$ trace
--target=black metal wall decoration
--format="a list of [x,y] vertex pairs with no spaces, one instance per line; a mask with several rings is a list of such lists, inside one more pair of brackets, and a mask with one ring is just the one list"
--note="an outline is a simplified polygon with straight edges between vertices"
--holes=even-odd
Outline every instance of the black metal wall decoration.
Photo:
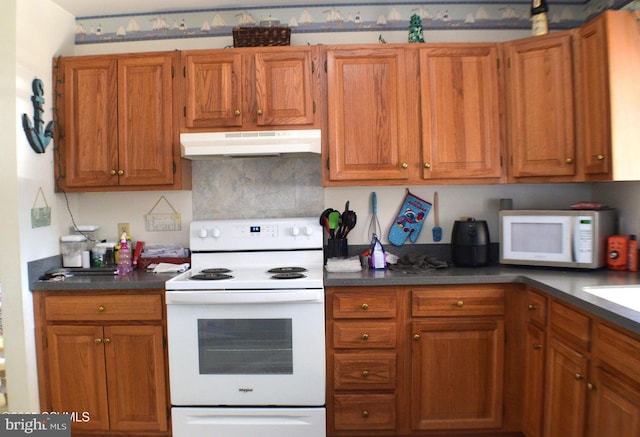
[[32,83],[33,96],[31,98],[33,103],[34,113],[33,117],[34,121],[32,125],[27,114],[22,114],[22,124],[28,141],[32,149],[39,154],[44,153],[54,134],[54,122],[51,120],[43,130],[44,123],[43,116],[44,111],[43,106],[45,101],[44,96],[44,85],[41,79],[35,78]]

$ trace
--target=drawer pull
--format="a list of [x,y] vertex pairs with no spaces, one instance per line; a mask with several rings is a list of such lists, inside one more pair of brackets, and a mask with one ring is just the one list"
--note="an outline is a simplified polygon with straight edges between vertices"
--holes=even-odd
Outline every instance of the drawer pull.
[[533,304],[529,304],[528,306],[528,310],[531,311],[532,311],[536,310],[536,306]]
[[362,371],[362,375],[365,379],[366,378],[369,376],[369,372],[367,370],[363,370],[365,371]]
[[538,343],[537,343],[533,345],[533,349],[535,350],[539,350],[542,349],[542,345]]
[[417,341],[418,340],[419,340],[421,336],[419,335],[421,334],[414,334],[413,337],[413,339]]
[[462,300],[458,300],[456,303],[456,306],[459,307],[463,307],[464,303]]
[[361,306],[361,307],[363,310],[367,310],[368,309],[368,305],[367,303],[363,303]]
[[574,376],[576,380],[583,380],[584,378],[584,376],[582,374],[578,373],[577,372]]
[[105,309],[104,306],[99,306],[97,309],[98,312],[104,312]]
[[109,338],[105,338],[104,340],[103,338],[103,343],[106,345],[110,344],[110,340],[111,341]]
[[98,338],[97,337],[94,341],[96,345],[98,345],[102,344],[102,339]]
[[366,410],[365,409],[362,413],[362,417],[364,418],[368,418],[369,416],[369,412]]
[[361,339],[365,341],[369,339],[369,335],[365,333],[364,335],[363,333],[361,338],[363,338]]
[[595,391],[596,388],[594,384],[592,383],[587,383],[587,389],[590,391]]

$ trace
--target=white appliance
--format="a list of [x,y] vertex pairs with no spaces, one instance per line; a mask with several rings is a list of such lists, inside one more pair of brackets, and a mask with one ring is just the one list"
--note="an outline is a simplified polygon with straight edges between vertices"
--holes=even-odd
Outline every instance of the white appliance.
[[500,263],[507,264],[595,269],[606,265],[606,238],[615,233],[615,210],[506,210],[499,213],[500,223]]
[[291,437],[325,437],[325,340],[323,266],[323,234],[317,218],[286,218],[282,219],[258,219],[195,221],[190,224],[191,269],[166,282],[169,365],[173,437],[209,436],[224,437],[286,436]]
[[315,155],[319,156],[321,152],[321,129],[306,129],[302,130],[258,131],[186,133],[180,134],[181,154],[183,158],[194,160],[224,157],[270,156],[292,155],[297,156]]

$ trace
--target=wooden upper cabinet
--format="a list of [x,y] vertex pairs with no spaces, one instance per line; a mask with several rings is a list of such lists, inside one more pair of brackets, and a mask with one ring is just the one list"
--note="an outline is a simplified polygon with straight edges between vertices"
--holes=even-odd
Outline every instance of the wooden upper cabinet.
[[637,79],[637,73],[640,69],[640,25],[632,11],[606,11],[579,28],[577,35],[577,54],[576,58],[578,147],[583,151],[584,171],[586,180],[640,180],[640,171],[635,164],[640,158],[640,152],[637,146],[637,140],[640,136],[640,126],[638,114],[638,103],[640,99],[640,85]]
[[269,47],[220,50],[203,50],[182,52],[182,60],[186,84],[185,88],[184,131],[195,131],[199,128],[218,128],[222,130],[259,129],[270,127],[315,125],[315,88],[320,85],[315,79],[314,53],[319,52],[311,47]]
[[182,188],[182,167],[177,165],[179,154],[177,138],[177,127],[174,123],[173,80],[174,67],[177,63],[177,55],[173,53],[155,53],[149,54],[73,57],[61,59],[54,71],[63,82],[63,95],[60,104],[60,123],[56,138],[60,161],[54,166],[58,189],[70,191],[117,191],[121,189],[163,189]]
[[499,64],[498,46],[494,44],[465,44],[461,45],[433,46],[420,50],[420,81],[422,128],[423,179],[437,179],[498,178],[502,176],[501,155],[499,76],[498,72]]
[[256,84],[255,88],[257,124],[261,126],[280,125],[303,125],[312,124],[314,120],[314,102],[312,88],[313,72],[312,53],[311,48],[302,48],[295,51],[273,52],[259,52],[254,55],[255,65]]
[[332,181],[379,180],[407,180],[409,176],[407,157],[406,88],[405,50],[401,48],[377,48],[345,48],[331,47],[327,48],[328,126],[328,147],[329,163],[328,178]]
[[572,180],[576,174],[576,152],[574,128],[574,89],[572,61],[572,42],[571,33],[567,31],[554,33],[544,36],[509,42],[504,44],[507,60],[506,89],[508,112],[507,121],[509,148],[509,175],[517,181],[527,181],[527,177],[539,178],[543,177],[550,181]]
[[205,127],[223,127],[242,126],[243,120],[242,102],[243,98],[243,89],[240,85],[242,74],[241,54],[237,51],[220,51],[193,54],[183,52],[182,59],[186,81],[185,122],[185,126],[190,128]]
[[173,118],[172,83],[173,65],[171,56],[159,56],[155,57],[127,58],[118,60],[118,129],[119,185],[158,185],[171,184],[173,180]]
[[[56,175],[60,185],[66,188],[96,186],[110,186],[117,185],[118,179],[110,174],[111,170],[119,168],[118,160],[117,97],[117,59],[104,58],[85,58],[81,59],[63,58],[58,66],[58,73],[64,76],[63,109],[60,113],[63,122],[57,131],[56,138],[64,167],[64,172]],[[59,169],[55,164],[54,168],[58,173]]]

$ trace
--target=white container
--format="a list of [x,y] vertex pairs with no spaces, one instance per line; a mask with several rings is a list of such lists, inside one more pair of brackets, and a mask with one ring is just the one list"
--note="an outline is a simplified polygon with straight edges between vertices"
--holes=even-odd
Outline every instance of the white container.
[[86,237],[79,235],[69,235],[61,237],[61,247],[63,267],[83,267],[83,252],[88,250],[88,243]]

